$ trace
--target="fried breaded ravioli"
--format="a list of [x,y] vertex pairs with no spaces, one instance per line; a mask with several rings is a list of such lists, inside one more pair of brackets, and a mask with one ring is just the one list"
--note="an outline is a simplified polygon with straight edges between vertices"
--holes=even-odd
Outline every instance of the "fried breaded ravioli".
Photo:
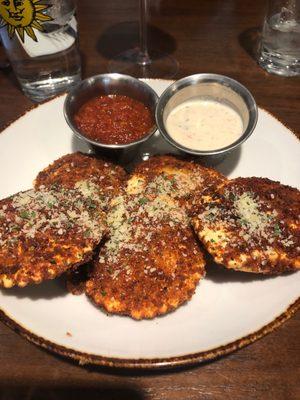
[[99,159],[94,155],[90,155],[77,152],[76,153],[68,154],[55,161],[38,174],[34,185],[36,189],[43,187],[61,186],[72,189],[78,187],[83,181],[85,186],[82,186],[81,190],[84,191],[87,184],[92,185],[95,191],[102,196],[102,208],[105,209],[111,198],[119,194],[124,181],[127,175],[123,168],[110,162]]
[[154,156],[139,164],[132,172],[127,183],[127,192],[131,194],[136,194],[144,192],[152,194],[166,194],[179,201],[189,215],[196,214],[198,203],[197,199],[205,191],[209,189],[213,190],[228,180],[227,178],[214,169],[205,167],[192,161],[185,161],[173,156],[164,155],[162,156]]
[[[119,195],[123,188],[123,184],[127,176],[125,170],[121,167],[112,163],[98,158],[94,155],[90,155],[78,152],[74,153],[68,154],[58,159],[39,173],[35,181],[35,186],[37,189],[41,187],[43,188],[48,187],[53,188],[62,186],[71,189],[75,188],[84,193],[90,194],[91,201],[94,196],[100,197],[99,209],[107,212],[111,199],[115,196]],[[81,265],[77,268],[73,268],[65,274],[67,289],[72,293],[77,295],[83,293],[85,278],[84,269]]]
[[199,238],[216,262],[222,264],[226,267],[235,270],[266,274],[278,274],[289,271],[300,269],[300,192],[296,189],[265,178],[240,178],[234,179],[223,185],[218,191],[202,197],[199,201],[200,205],[198,215],[192,219],[192,224]]
[[141,194],[131,195],[126,194],[115,198],[112,203],[112,209],[108,216],[108,224],[110,231],[110,238],[101,249],[99,259],[95,262],[93,271],[89,280],[86,285],[86,294],[96,305],[100,306],[110,313],[127,315],[135,319],[151,318],[172,311],[191,298],[194,292],[199,279],[204,276],[204,258],[191,229],[185,211],[179,205],[177,201],[166,195]]
[[102,238],[106,231],[105,213],[99,211],[100,197],[94,196],[92,200],[87,191],[83,194],[77,189],[54,188],[50,189],[31,190],[19,193],[0,201],[0,285],[9,288],[15,285],[22,287],[32,283],[39,283],[47,279],[53,279],[69,269],[86,262],[91,259],[95,248]]

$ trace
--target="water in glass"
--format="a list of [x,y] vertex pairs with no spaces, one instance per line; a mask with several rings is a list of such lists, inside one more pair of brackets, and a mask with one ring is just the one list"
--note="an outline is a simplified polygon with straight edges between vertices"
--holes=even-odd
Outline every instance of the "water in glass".
[[[283,6],[278,13],[266,17],[264,23],[260,48],[259,64],[269,72],[286,76],[300,75],[300,21],[296,12],[296,7],[287,8]],[[295,2],[291,1],[287,2],[287,6],[294,2],[294,6],[297,6],[298,0]]]

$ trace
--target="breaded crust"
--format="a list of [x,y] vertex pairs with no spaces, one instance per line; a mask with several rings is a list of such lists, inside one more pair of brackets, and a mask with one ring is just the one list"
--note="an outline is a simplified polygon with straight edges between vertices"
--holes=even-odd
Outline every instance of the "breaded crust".
[[114,206],[108,217],[108,222],[110,229],[110,238],[101,250],[99,260],[95,262],[94,269],[86,286],[86,292],[89,298],[97,305],[111,313],[128,315],[135,319],[152,318],[171,311],[190,299],[200,278],[204,276],[204,259],[193,234],[188,224],[186,214],[176,201],[167,196],[137,195],[133,196],[127,195],[114,199]]
[[223,264],[225,267],[241,271],[266,274],[278,274],[288,271],[300,269],[300,192],[296,189],[265,178],[251,178],[238,178],[230,181],[216,192],[202,197],[199,201],[200,205],[198,215],[192,219],[192,224],[199,238],[217,263]]
[[103,204],[110,201],[111,198],[119,194],[119,192],[127,175],[123,168],[110,162],[102,160],[93,155],[84,154],[77,151],[76,153],[68,154],[55,161],[38,174],[34,185],[37,190],[41,186],[50,187],[54,185],[62,186],[70,189],[74,188],[79,181],[88,181],[93,183],[99,189],[99,194],[103,196]]
[[164,155],[162,156],[154,156],[138,165],[131,174],[127,183],[127,192],[133,194],[142,192],[146,190],[148,193],[161,194],[166,194],[179,201],[180,205],[184,207],[187,212],[191,215],[197,212],[198,201],[197,200],[198,196],[203,194],[207,189],[214,190],[220,185],[227,181],[227,178],[214,169],[205,167],[192,161],[185,161],[179,158],[172,156]]
[[[94,155],[90,155],[77,152],[76,153],[68,154],[58,159],[39,173],[35,181],[35,188],[46,187],[61,186],[72,189],[81,186],[80,189],[84,191],[93,189],[92,199],[95,195],[101,199],[100,206],[100,210],[107,211],[111,200],[115,196],[119,195],[123,189],[123,185],[127,175],[123,168],[110,162],[98,158]],[[82,265],[77,268],[73,268],[65,275],[67,288],[72,294],[80,294],[83,292],[84,280],[84,275],[82,271]],[[80,182],[84,182],[83,186]],[[87,181],[89,186],[87,189]]]
[[60,275],[67,270],[90,260],[94,250],[106,231],[105,214],[98,208],[97,199],[92,200],[75,189],[68,189],[58,188],[50,190],[45,189],[37,191],[31,190],[19,193],[0,201],[0,285],[9,288],[15,285],[22,287],[32,283],[39,283],[47,279],[52,279]]

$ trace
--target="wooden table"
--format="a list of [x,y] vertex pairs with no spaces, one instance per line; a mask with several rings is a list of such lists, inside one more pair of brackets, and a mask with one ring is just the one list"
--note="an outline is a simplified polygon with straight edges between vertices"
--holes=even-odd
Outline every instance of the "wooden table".
[[[131,400],[154,399],[250,399],[295,400],[300,398],[300,344],[300,313],[276,331],[248,347],[221,359],[209,363],[175,371],[151,372],[119,371],[103,368],[83,367],[42,350],[27,342],[5,326],[0,323],[0,387],[1,399],[49,399],[74,398]],[[255,2],[248,0],[231,1],[217,0],[206,1],[192,0],[179,1],[165,0],[152,0],[151,5],[150,34],[151,43],[172,54],[180,63],[179,77],[199,72],[212,72],[228,75],[238,80],[250,89],[260,106],[271,112],[296,132],[300,132],[300,78],[283,78],[268,74],[258,67],[253,57],[253,47],[257,39],[264,12],[264,2]],[[106,72],[108,58],[137,43],[138,0],[86,0],[78,3],[78,15],[84,77]],[[22,95],[10,70],[0,71],[0,128],[33,105],[30,101]],[[0,47],[0,60],[5,57]]]

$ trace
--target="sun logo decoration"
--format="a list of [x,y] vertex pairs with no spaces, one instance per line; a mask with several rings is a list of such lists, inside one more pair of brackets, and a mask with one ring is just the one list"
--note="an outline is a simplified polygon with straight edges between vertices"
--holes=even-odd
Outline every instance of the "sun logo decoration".
[[14,36],[16,30],[22,42],[24,43],[24,30],[28,36],[37,42],[37,39],[33,29],[34,28],[40,31],[45,31],[41,23],[42,22],[54,20],[49,16],[42,13],[52,5],[44,4],[38,4],[43,0],[0,0],[0,28],[7,26],[7,31],[10,38]]

